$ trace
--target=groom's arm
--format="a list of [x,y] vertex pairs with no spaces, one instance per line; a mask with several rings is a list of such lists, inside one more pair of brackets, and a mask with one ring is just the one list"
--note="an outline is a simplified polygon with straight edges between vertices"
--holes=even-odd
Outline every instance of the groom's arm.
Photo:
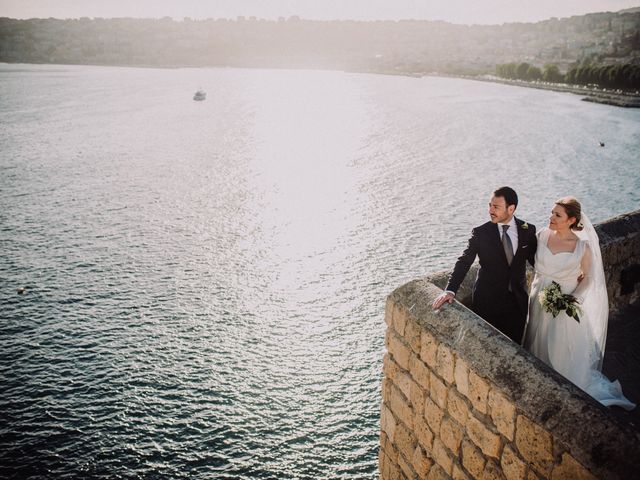
[[454,268],[444,292],[436,298],[432,304],[432,308],[437,310],[445,303],[452,303],[456,293],[471,266],[475,260],[478,252],[477,246],[478,242],[478,235],[476,229],[472,229],[472,237],[468,240],[468,244],[466,248],[455,264]]
[[455,265],[447,285],[444,291],[449,291],[455,294],[458,290],[470,268],[476,259],[478,252],[478,235],[477,228],[474,228],[470,239],[469,240],[466,248],[458,259]]

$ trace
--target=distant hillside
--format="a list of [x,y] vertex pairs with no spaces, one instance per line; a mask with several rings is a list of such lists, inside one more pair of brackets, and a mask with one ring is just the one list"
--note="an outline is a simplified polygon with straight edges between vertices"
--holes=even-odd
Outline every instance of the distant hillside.
[[548,63],[556,64],[563,71],[576,64],[589,61],[605,64],[640,64],[640,7],[617,13],[598,13],[562,19],[555,18],[531,24],[516,23],[497,26],[476,26],[456,25],[440,21],[310,21],[292,17],[275,21],[240,17],[235,20],[193,20],[175,21],[171,19],[37,19],[23,20],[0,18],[0,62],[175,66],[231,66],[254,67],[317,68],[380,72],[423,73],[493,73],[496,65],[511,62],[524,62],[541,67]]

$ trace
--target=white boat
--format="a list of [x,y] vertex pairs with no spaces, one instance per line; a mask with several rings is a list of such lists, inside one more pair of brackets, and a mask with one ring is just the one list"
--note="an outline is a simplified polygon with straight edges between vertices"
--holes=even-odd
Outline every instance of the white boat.
[[206,92],[202,89],[198,89],[194,95],[193,100],[198,101],[202,101],[206,99]]

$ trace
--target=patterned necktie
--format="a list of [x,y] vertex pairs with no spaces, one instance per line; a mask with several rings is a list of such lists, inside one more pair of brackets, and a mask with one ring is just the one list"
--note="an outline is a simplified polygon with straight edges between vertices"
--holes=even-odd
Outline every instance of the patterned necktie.
[[502,242],[508,264],[511,265],[514,256],[512,243],[507,231],[509,229],[509,225],[502,225],[503,231]]

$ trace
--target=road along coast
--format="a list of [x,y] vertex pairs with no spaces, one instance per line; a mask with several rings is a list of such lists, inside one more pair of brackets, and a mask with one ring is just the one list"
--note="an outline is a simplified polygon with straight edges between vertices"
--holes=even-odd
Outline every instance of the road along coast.
[[463,78],[473,80],[499,83],[509,85],[518,86],[570,93],[580,95],[584,97],[582,100],[591,102],[611,105],[629,108],[640,108],[640,92],[627,92],[619,90],[608,90],[595,87],[543,82],[534,82],[519,80],[505,79],[490,75],[476,76],[466,76],[460,75],[456,78]]

